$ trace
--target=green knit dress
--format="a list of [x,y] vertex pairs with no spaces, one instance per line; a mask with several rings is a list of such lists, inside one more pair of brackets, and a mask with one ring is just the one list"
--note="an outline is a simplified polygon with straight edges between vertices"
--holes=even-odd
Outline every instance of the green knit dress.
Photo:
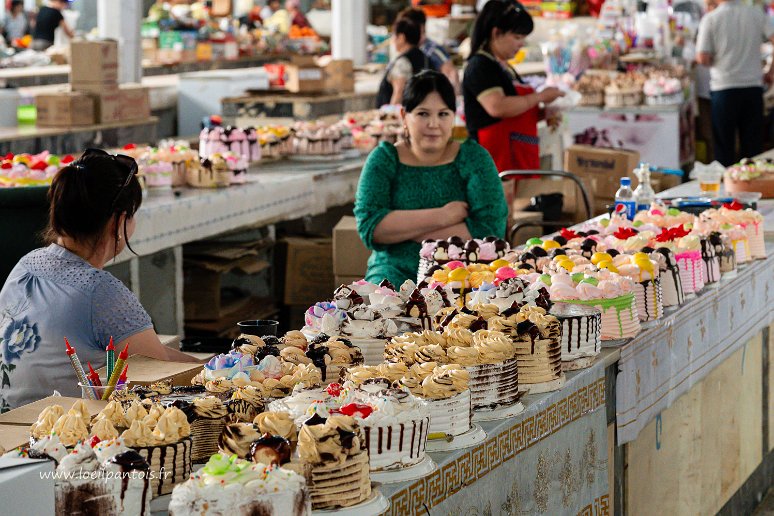
[[367,280],[376,283],[386,279],[398,286],[408,279],[416,279],[421,244],[412,240],[394,244],[378,244],[373,241],[374,230],[386,215],[393,210],[408,210],[437,208],[453,201],[466,201],[469,206],[469,216],[465,222],[470,233],[475,239],[489,236],[504,237],[507,218],[507,207],[502,186],[494,163],[488,152],[473,140],[467,140],[461,144],[457,157],[453,162],[437,166],[421,167],[405,165],[399,161],[397,149],[390,143],[382,143],[369,155],[360,177],[354,210],[359,234],[366,246],[373,251],[368,262]]

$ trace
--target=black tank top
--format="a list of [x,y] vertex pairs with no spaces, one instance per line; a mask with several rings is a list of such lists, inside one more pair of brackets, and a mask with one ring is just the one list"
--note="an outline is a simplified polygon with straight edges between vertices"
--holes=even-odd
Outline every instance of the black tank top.
[[[431,68],[429,60],[419,47],[414,47],[400,56],[408,59],[412,67],[412,75],[415,75],[423,70]],[[390,103],[393,93],[393,87],[388,78],[396,59],[387,68],[380,84],[377,97],[377,108]]]

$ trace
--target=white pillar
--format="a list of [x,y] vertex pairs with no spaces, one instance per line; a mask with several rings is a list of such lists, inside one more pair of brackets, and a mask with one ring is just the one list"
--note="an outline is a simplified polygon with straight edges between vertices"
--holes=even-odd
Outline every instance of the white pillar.
[[333,59],[352,59],[355,65],[365,65],[367,60],[367,37],[366,30],[369,18],[369,11],[370,5],[368,0],[332,0],[332,29],[331,42]]
[[119,71],[118,75],[119,83],[136,82],[141,82],[142,76],[142,67],[141,63],[142,53],[140,33],[142,16],[142,0],[122,0],[118,3],[114,0],[98,0],[97,11],[99,37],[116,39],[119,43]]

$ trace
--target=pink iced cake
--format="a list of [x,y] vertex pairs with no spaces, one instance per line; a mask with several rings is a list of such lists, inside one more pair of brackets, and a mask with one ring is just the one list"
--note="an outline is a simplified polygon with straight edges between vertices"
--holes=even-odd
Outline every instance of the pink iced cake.
[[601,336],[602,340],[608,340],[633,337],[640,331],[640,325],[635,295],[635,281],[605,269],[595,271],[591,269],[584,272],[570,272],[574,264],[566,260],[559,262],[560,267],[552,272],[542,274],[530,288],[538,289],[542,287],[547,288],[552,301],[597,307],[602,313]]

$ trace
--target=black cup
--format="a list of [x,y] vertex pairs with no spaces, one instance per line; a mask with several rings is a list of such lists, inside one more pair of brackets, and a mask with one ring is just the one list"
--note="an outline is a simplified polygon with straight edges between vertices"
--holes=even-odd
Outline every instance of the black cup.
[[238,322],[238,327],[243,334],[251,335],[260,337],[272,335],[272,336],[276,336],[279,322],[275,320],[247,320],[245,321]]

